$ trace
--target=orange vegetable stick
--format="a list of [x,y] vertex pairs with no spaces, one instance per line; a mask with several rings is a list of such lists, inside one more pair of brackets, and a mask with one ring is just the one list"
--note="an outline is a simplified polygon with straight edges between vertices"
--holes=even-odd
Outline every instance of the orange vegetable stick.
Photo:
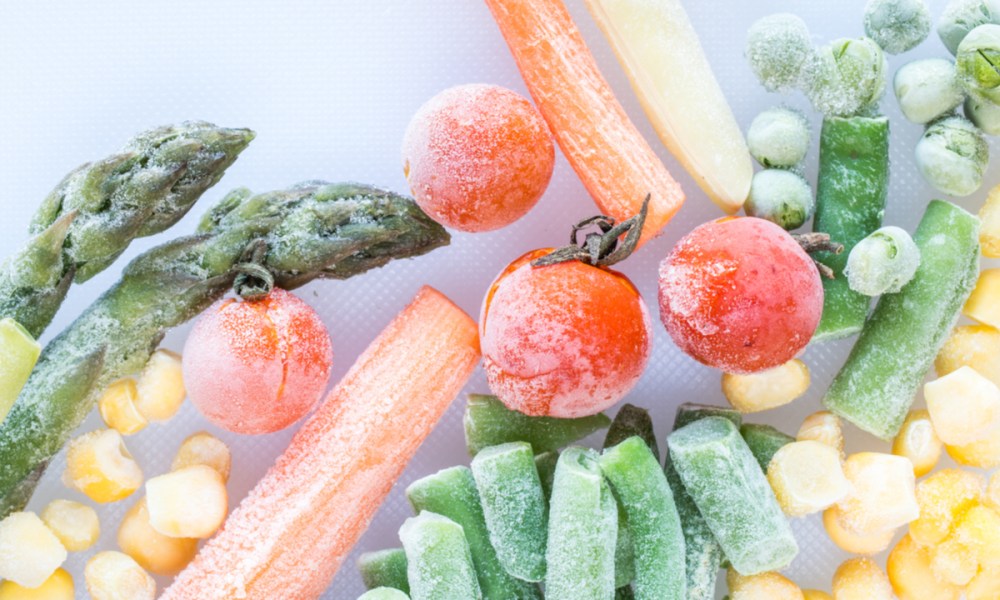
[[308,419],[282,456],[228,519],[222,531],[209,541],[194,560],[162,595],[161,600],[226,600],[234,598],[300,600],[318,598],[330,584],[345,556],[349,553],[412,456],[468,379],[480,358],[476,323],[435,289],[424,287],[411,302],[368,347],[314,415]]
[[684,193],[654,152],[629,119],[601,74],[579,31],[561,0],[486,0],[519,68],[526,85],[563,152],[602,212],[621,221],[638,213],[646,194],[652,195],[640,245],[654,237],[668,222],[684,201]]

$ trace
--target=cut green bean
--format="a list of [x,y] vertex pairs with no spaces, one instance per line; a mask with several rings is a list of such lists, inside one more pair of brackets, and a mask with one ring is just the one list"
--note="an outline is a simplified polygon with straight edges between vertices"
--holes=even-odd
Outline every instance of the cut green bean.
[[505,407],[495,396],[470,394],[464,416],[464,426],[468,450],[472,456],[486,447],[517,441],[525,441],[531,444],[536,454],[559,449],[597,431],[608,427],[611,421],[602,413],[586,417],[570,419],[547,417],[531,417]]
[[615,593],[614,600],[634,600],[635,597],[632,590],[631,586],[623,586],[615,589]]
[[[458,523],[463,529],[470,548],[483,597],[487,600],[515,598],[542,598],[535,584],[518,580],[504,570],[490,541],[482,506],[471,470],[463,466],[455,466],[441,471],[413,482],[406,490],[407,498],[415,511],[428,511],[440,514]],[[412,588],[412,576],[410,582]]]
[[822,318],[814,334],[813,340],[834,339],[851,335],[860,331],[868,311],[870,301],[868,297],[851,290],[843,273],[850,252],[854,245],[881,226],[888,188],[889,162],[889,124],[886,118],[851,117],[847,118],[825,118],[822,126],[814,231],[828,233],[834,242],[843,244],[844,250],[839,255],[827,252],[813,254],[815,258],[833,270],[834,279],[823,279],[824,299]]
[[625,403],[620,409],[611,423],[604,441],[603,450],[612,447],[633,436],[640,436],[655,456],[659,457],[659,451],[652,420],[647,410],[628,403]]
[[628,523],[628,517],[622,506],[618,504],[616,508],[617,512],[617,532],[614,561],[615,581],[615,589],[631,585],[635,576],[635,560],[633,540]]
[[577,447],[570,447],[563,451],[557,464],[550,508],[547,548],[547,571],[545,586],[546,600],[606,600],[615,594],[614,553],[617,530],[617,515],[616,502],[598,463],[598,456],[594,451]]
[[408,561],[408,578],[410,585],[410,594],[413,600],[438,600],[446,598],[450,600],[477,600],[481,595],[469,547],[461,525],[446,517],[429,511],[421,511],[419,516],[408,518],[398,532]]
[[402,547],[363,553],[358,560],[358,569],[366,588],[370,590],[381,587],[395,588],[404,592],[409,592],[409,586],[407,578],[407,562],[405,552]]
[[681,428],[688,424],[706,417],[715,416],[724,418],[730,421],[738,428],[742,425],[742,414],[730,407],[723,406],[692,403],[684,403],[677,407],[673,429],[676,430]]
[[553,451],[535,455],[535,464],[546,501],[551,498],[552,487],[556,465],[559,457],[559,452]]
[[390,587],[378,587],[368,591],[358,598],[358,600],[410,600],[410,597],[405,593],[396,588]]
[[669,435],[668,444],[673,463],[686,489],[736,571],[744,576],[782,568],[790,563],[798,551],[794,536],[765,476],[747,445],[732,422],[722,417],[708,417],[685,426]]
[[684,560],[684,538],[680,520],[669,485],[656,457],[641,437],[634,436],[605,451],[599,459],[599,464],[627,518],[635,557],[635,577],[632,587],[635,597],[641,600],[664,599],[684,600],[686,596],[686,574]]
[[936,200],[930,202],[913,238],[921,252],[921,263],[912,279],[899,293],[883,296],[865,325],[858,340],[825,396],[824,403],[831,411],[878,437],[888,440],[897,434],[917,392],[938,351],[947,338],[965,301],[976,283],[979,270],[979,219],[949,202]]
[[539,582],[545,578],[545,548],[547,532],[547,504],[535,464],[531,445],[525,442],[514,442],[487,448],[478,453],[472,461],[471,468],[479,494],[490,539],[501,565],[512,575],[524,581]]
[[740,427],[740,433],[762,470],[766,474],[768,465],[776,452],[785,445],[795,441],[794,437],[788,435],[769,425],[761,424],[745,424]]

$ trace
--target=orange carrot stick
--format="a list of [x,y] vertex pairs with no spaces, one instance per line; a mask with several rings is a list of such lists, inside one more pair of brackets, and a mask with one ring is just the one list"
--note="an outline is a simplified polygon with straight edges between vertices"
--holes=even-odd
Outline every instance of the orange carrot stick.
[[164,593],[160,600],[227,600],[232,598],[302,600],[318,598],[329,585],[343,560],[365,530],[377,509],[419,446],[469,378],[479,359],[476,323],[435,289],[425,287],[371,344],[293,439],[287,450],[229,518],[221,532],[210,541]]
[[652,195],[640,245],[649,240],[663,228],[685,200],[683,191],[629,119],[601,74],[579,31],[561,0],[486,0],[519,68],[526,85],[563,152],[602,212],[621,221],[638,213],[647,194]]

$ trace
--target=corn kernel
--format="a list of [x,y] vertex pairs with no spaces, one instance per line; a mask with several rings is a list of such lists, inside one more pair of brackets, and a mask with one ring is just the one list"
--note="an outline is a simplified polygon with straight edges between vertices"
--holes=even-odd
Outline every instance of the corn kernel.
[[67,455],[67,466],[64,475],[64,484],[85,494],[92,500],[99,503],[113,502],[127,497],[142,485],[143,477],[142,470],[129,453],[120,434],[112,429],[94,431],[78,437],[69,444]]
[[953,536],[930,549],[930,570],[933,576],[942,581],[959,586],[964,586],[978,573],[979,565],[974,551]]
[[935,359],[935,369],[938,376],[944,376],[964,366],[970,367],[1000,387],[1000,331],[988,325],[962,325],[955,328]]
[[114,382],[105,390],[98,402],[99,412],[105,424],[123,435],[131,435],[139,432],[148,425],[148,421],[136,408],[137,388],[135,381],[129,378],[125,378]]
[[221,474],[224,480],[228,480],[231,466],[231,453],[225,443],[207,432],[199,432],[188,437],[181,445],[172,463],[171,470],[175,471],[185,467],[199,464],[209,466]]
[[825,592],[818,590],[810,589],[802,590],[804,600],[832,600],[832,596]]
[[744,375],[724,373],[722,377],[722,391],[729,402],[738,412],[749,413],[762,411],[785,405],[803,395],[810,385],[810,375],[808,367],[800,360],[794,359],[784,364],[765,371]]
[[918,545],[906,534],[889,554],[887,561],[887,573],[894,591],[900,600],[958,600],[961,594],[961,587],[938,579],[930,572],[931,548]]
[[131,557],[119,552],[107,551],[96,554],[87,562],[84,572],[86,587],[93,600],[153,600],[156,592],[156,584],[152,577],[147,573]]
[[49,530],[36,514],[29,512],[14,512],[0,522],[0,579],[6,579],[26,588],[37,588],[43,584],[67,558],[67,552],[53,532]]
[[842,563],[833,576],[832,593],[834,600],[894,600],[892,586],[885,572],[880,569],[875,562],[868,558],[853,558]]
[[990,191],[985,202],[978,215],[981,221],[980,234],[980,244],[983,255],[990,258],[1000,258],[1000,185]]
[[958,463],[965,466],[987,469],[1000,468],[1000,431],[993,431],[981,440],[963,445],[946,445],[945,449],[949,456]]
[[730,567],[727,572],[727,583],[729,590],[729,599],[734,600],[804,600],[804,595],[798,586],[777,572],[767,572],[749,576],[740,575]]
[[802,516],[823,510],[844,498],[850,490],[850,485],[844,474],[838,451],[832,447],[817,441],[808,440],[793,442],[782,447],[774,455],[768,466],[767,478],[783,511],[790,516]]
[[1000,328],[1000,269],[988,269],[982,271],[975,287],[962,309],[963,314],[982,324],[991,326],[995,328]]
[[75,552],[87,550],[97,541],[100,533],[100,525],[98,515],[94,509],[78,502],[66,500],[54,500],[46,506],[41,515],[41,519],[56,536],[68,551]]
[[924,410],[914,410],[909,413],[900,430],[893,442],[892,453],[909,459],[913,465],[915,477],[921,477],[933,470],[940,458],[943,448],[943,444],[936,434],[928,412]]
[[989,479],[985,492],[982,498],[982,502],[986,505],[996,510],[1000,510],[1000,471],[993,473]]
[[823,525],[830,539],[841,549],[852,554],[869,555],[874,555],[886,549],[894,538],[895,529],[868,535],[859,535],[844,528],[841,524],[840,510],[835,505],[823,512]]
[[916,543],[923,545],[933,545],[941,543],[951,532],[954,521],[963,512],[979,502],[985,483],[983,475],[959,469],[942,469],[916,485],[916,496],[919,507],[919,517],[910,524],[910,535]]
[[971,507],[958,518],[955,525],[953,536],[973,552],[979,564],[1000,565],[1000,513],[987,506],[976,505]]
[[968,444],[982,439],[1000,427],[1000,388],[970,367],[961,367],[955,371],[924,385],[924,394],[928,410],[936,433],[943,442],[950,445]]
[[1000,566],[984,566],[970,582],[965,590],[966,596],[966,600],[995,600],[1000,597]]
[[152,528],[170,537],[203,538],[211,537],[222,524],[225,519],[228,507],[227,491],[222,476],[213,468],[203,465],[193,465],[149,480],[146,485],[148,509]]
[[844,439],[840,418],[828,411],[819,411],[808,416],[801,425],[796,437],[798,441],[811,440],[826,444],[836,449],[843,459],[844,453]]
[[75,596],[74,584],[71,575],[65,570],[59,567],[41,586],[34,588],[25,588],[12,581],[6,581],[0,582],[0,600],[73,600]]
[[889,454],[870,452],[864,452],[850,455],[844,463],[844,473],[853,488],[849,494],[838,503],[840,524],[851,532],[865,536],[893,530],[917,518],[919,511],[915,495],[915,480],[911,461],[907,459]]
[[158,532],[150,526],[147,502],[144,497],[132,507],[123,518],[118,533],[117,540],[120,548],[146,570],[159,575],[171,576],[179,572],[191,562],[197,552],[198,539],[192,538],[178,538],[166,536]]
[[140,413],[151,421],[164,421],[174,416],[181,406],[186,395],[183,379],[180,355],[160,348],[153,353],[140,375],[137,384],[138,397],[137,406]]

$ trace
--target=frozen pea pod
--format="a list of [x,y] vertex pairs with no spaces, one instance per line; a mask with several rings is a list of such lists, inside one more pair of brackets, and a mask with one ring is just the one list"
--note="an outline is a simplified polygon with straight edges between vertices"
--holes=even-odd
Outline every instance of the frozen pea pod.
[[503,568],[491,543],[480,499],[471,470],[463,466],[447,468],[413,482],[406,490],[406,496],[415,511],[430,511],[444,516],[458,523],[463,529],[470,548],[483,598],[487,600],[513,598],[542,598],[536,585],[515,579]]
[[410,597],[405,593],[397,588],[389,587],[380,587],[371,589],[358,598],[358,600],[410,600]]
[[490,540],[501,564],[508,573],[524,581],[539,582],[545,578],[545,551],[547,524],[547,504],[535,464],[531,445],[525,442],[514,442],[482,449],[472,460],[471,467],[481,501]]
[[531,444],[535,453],[542,453],[559,449],[610,425],[610,419],[602,413],[586,417],[567,419],[548,417],[533,417],[508,409],[493,395],[469,394],[463,421],[467,446],[472,456],[485,447],[516,441],[525,441]]
[[686,596],[686,575],[684,559],[684,538],[680,520],[670,487],[656,457],[641,437],[634,436],[604,451],[598,461],[627,517],[631,534],[635,558],[635,578],[631,589],[638,599],[668,599],[684,600]]
[[406,554],[411,596],[413,600],[477,600],[481,595],[469,547],[461,525],[446,517],[429,511],[420,511],[420,515],[406,519],[399,532],[399,536]]
[[672,433],[667,439],[673,463],[682,482],[735,570],[744,576],[779,569],[789,564],[799,550],[788,522],[781,509],[760,466],[734,424],[722,417],[708,417],[690,424]]
[[614,557],[618,515],[614,497],[598,463],[598,456],[594,451],[577,447],[569,447],[561,453],[556,469],[550,509],[547,545],[547,572],[545,582],[545,597],[549,600],[605,600],[614,596],[615,590]]
[[394,588],[409,593],[409,586],[407,576],[407,562],[405,552],[401,547],[363,553],[358,560],[358,569],[366,588],[370,590],[382,587]]
[[851,290],[843,273],[851,249],[861,240],[881,226],[887,196],[889,168],[889,123],[885,117],[826,118],[822,127],[815,216],[813,224],[814,231],[828,233],[832,240],[845,246],[840,255],[827,252],[813,254],[815,258],[833,270],[834,279],[823,279],[824,303],[821,320],[813,336],[815,341],[845,337],[860,331],[867,315],[870,301],[868,297]]
[[824,403],[831,411],[882,439],[891,440],[898,432],[917,392],[938,351],[945,341],[977,279],[979,270],[979,219],[951,203],[934,199],[928,206],[913,238],[921,253],[921,262],[913,278],[899,293],[882,296],[845,363],[834,379],[824,398]]
[[763,472],[766,474],[768,466],[775,453],[787,444],[794,442],[795,438],[769,425],[761,424],[743,424],[740,428],[740,433]]

